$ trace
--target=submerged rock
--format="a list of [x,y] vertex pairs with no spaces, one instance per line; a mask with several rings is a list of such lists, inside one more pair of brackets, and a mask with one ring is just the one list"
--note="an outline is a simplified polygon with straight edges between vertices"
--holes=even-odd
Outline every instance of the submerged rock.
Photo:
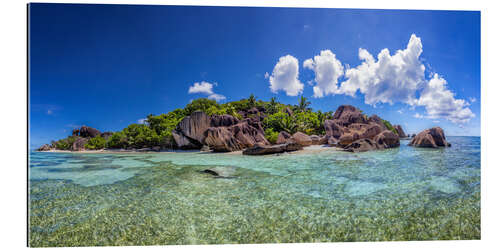
[[216,167],[207,169],[201,171],[202,173],[206,173],[212,175],[217,178],[234,178],[235,176],[236,169],[233,167]]
[[434,128],[427,129],[419,133],[413,138],[409,144],[410,146],[421,147],[428,147],[432,148],[443,147],[447,147],[451,146],[451,144],[447,142],[444,133],[443,129],[439,127],[432,127]]

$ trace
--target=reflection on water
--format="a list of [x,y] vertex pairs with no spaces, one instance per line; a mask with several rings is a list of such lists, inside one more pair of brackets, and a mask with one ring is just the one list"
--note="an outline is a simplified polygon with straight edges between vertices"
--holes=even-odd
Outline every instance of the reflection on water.
[[[323,150],[290,154],[263,156],[247,156],[236,154],[211,154],[191,152],[174,153],[112,154],[82,154],[34,152],[30,154],[30,246],[141,245],[170,244],[306,242],[455,239],[480,239],[480,137],[449,137],[452,148],[434,149],[422,149],[405,146],[409,141],[403,141],[400,148],[355,154],[331,150]],[[216,178],[202,171],[208,168],[214,168],[235,178]]]

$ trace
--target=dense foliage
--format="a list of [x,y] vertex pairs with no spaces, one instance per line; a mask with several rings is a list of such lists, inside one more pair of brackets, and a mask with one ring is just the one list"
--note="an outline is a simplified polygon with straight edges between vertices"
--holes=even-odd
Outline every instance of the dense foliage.
[[87,149],[94,150],[99,149],[103,149],[106,145],[106,141],[103,137],[99,136],[96,136],[96,137],[89,139],[89,141],[85,144],[85,148]]
[[[222,115],[227,114],[235,117],[241,120],[246,112],[254,108],[259,110],[261,116],[264,117],[262,124],[265,131],[265,136],[271,143],[275,143],[280,131],[285,131],[291,134],[298,132],[302,132],[309,135],[315,134],[320,135],[326,134],[323,125],[325,120],[332,119],[333,111],[323,112],[319,110],[315,112],[310,108],[311,102],[305,97],[301,96],[296,105],[283,104],[278,102],[274,96],[268,101],[259,100],[252,94],[247,98],[222,104],[206,98],[200,98],[192,101],[183,108],[174,110],[165,114],[155,115],[151,114],[147,116],[144,124],[132,124],[120,131],[114,133],[106,139],[99,137],[90,139],[85,148],[90,149],[113,148],[141,148],[150,147],[171,148],[175,147],[175,142],[172,135],[172,132],[183,118],[191,114],[196,111],[202,111],[209,115]],[[70,136],[69,137],[52,143],[55,148],[63,150],[69,150],[77,137]],[[393,132],[398,133],[388,121],[383,120],[386,127]],[[247,113],[247,117],[252,117],[253,115]]]

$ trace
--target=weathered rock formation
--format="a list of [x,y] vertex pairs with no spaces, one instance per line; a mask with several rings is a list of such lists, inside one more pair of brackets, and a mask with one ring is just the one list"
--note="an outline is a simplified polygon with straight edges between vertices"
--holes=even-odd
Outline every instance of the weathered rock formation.
[[409,144],[410,146],[421,147],[428,147],[432,148],[443,147],[447,147],[451,146],[451,144],[447,142],[444,133],[443,129],[439,127],[432,127],[434,128],[427,129],[419,133],[414,137],[413,138]]
[[77,129],[73,129],[72,134],[72,136],[77,137],[89,138],[93,138],[99,136],[100,136],[106,139],[114,133],[110,132],[105,132],[101,133],[100,131],[94,128],[83,125],[81,128]]
[[[183,147],[186,148],[186,145],[191,144],[196,145],[196,148],[201,148],[204,138],[204,134],[206,130],[210,127],[212,122],[211,117],[200,111],[194,111],[191,115],[186,117],[180,121],[175,130],[177,134],[177,137],[180,141],[175,140],[176,137],[174,135],[174,139],[179,147]],[[187,140],[190,143],[186,143]]]
[[407,136],[402,128],[402,126],[400,125],[395,125],[393,126],[395,130],[396,130],[399,137],[402,138],[406,138]]
[[[214,151],[219,152],[226,152],[239,150],[259,144],[267,145],[269,143],[265,137],[259,116],[244,119],[241,121],[230,115],[219,115],[207,116],[204,112],[198,111],[186,117],[181,121],[172,133],[174,139],[178,147],[184,149],[199,149],[205,145]],[[260,111],[254,107],[248,113],[257,115]]]
[[348,145],[344,148],[345,151],[354,152],[362,152],[380,149],[382,149],[382,147],[374,141],[370,139],[366,138],[362,139],[360,139]]
[[89,140],[88,138],[78,137],[73,143],[71,147],[71,151],[80,151],[85,150],[85,145],[88,141]]
[[327,144],[328,142],[328,140],[326,136],[323,136],[321,137],[317,135],[313,135],[309,136],[312,142],[312,145],[320,145]]
[[[94,137],[102,135],[100,134],[102,133],[98,130],[94,128],[90,127],[84,125],[79,129],[78,136],[86,138],[91,137],[89,138],[94,138]],[[76,132],[74,129],[73,134]]]
[[293,140],[302,146],[308,146],[312,145],[312,141],[311,138],[307,135],[301,132],[297,132],[292,135]]
[[303,146],[295,142],[288,142],[288,143],[272,145],[266,145],[258,144],[252,147],[245,149],[242,153],[246,155],[260,155],[273,154],[301,150]]
[[370,150],[395,147],[399,147],[399,136],[388,130],[381,118],[376,115],[369,117],[365,115],[358,109],[350,105],[342,105],[335,112],[331,120],[325,120],[324,125],[326,136],[326,140],[329,145],[342,147],[348,151],[356,152]]
[[278,135],[278,137],[276,143],[277,144],[283,144],[290,141],[291,140],[293,140],[291,135],[288,133],[284,131],[281,131]]
[[47,151],[52,150],[52,147],[50,145],[46,144],[43,145],[36,150],[39,151]]

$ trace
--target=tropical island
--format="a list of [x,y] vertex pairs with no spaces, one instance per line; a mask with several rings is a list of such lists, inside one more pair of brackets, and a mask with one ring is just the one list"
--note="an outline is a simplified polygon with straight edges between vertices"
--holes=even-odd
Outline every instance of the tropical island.
[[[334,111],[313,111],[307,98],[302,96],[297,105],[282,104],[273,97],[268,101],[258,100],[252,93],[248,98],[221,104],[212,99],[200,98],[192,101],[183,108],[159,115],[149,115],[143,124],[133,123],[119,132],[101,132],[94,128],[86,126],[73,130],[70,136],[42,146],[37,151],[77,151],[112,150],[147,152],[180,149],[198,149],[203,151],[224,152],[240,151],[247,155],[261,155],[296,151],[311,145],[326,145],[350,152],[360,152],[398,147],[401,139],[411,138],[405,134],[401,125],[394,125],[374,114],[369,116],[359,109],[350,105],[341,105]],[[446,140],[443,130],[437,126],[412,135],[410,146],[435,148],[451,145]]]

